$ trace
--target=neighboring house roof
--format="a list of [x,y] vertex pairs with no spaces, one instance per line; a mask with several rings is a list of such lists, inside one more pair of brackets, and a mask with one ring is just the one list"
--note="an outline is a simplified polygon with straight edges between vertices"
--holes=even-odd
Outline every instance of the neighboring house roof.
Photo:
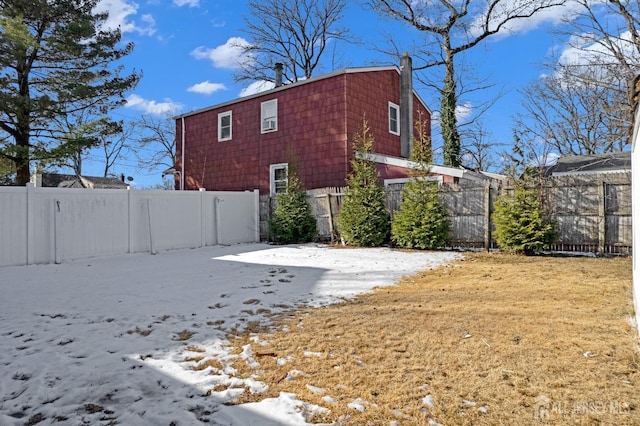
[[627,172],[631,171],[631,152],[617,152],[615,153],[610,153],[591,155],[567,156],[558,158],[556,164],[547,168],[544,175],[548,176],[579,175],[602,173],[614,173]]
[[[339,75],[346,74],[385,71],[397,71],[400,75],[400,70],[397,66],[394,65],[390,66],[381,66],[361,67],[341,69],[330,73],[295,82],[284,84],[278,87],[235,99],[230,101],[215,105],[192,111],[173,117],[176,119],[184,118],[193,115],[245,101],[280,91],[290,89],[325,79],[331,78]],[[431,114],[431,111],[414,89],[413,93],[427,111]]]
[[121,178],[108,177],[82,176],[52,173],[39,173],[34,175],[33,180],[36,186],[47,187],[74,188],[107,189],[127,189],[129,185],[123,182]]

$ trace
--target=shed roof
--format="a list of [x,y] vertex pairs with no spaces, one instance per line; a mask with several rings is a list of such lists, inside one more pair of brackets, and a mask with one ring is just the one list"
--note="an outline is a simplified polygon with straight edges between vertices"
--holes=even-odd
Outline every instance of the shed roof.
[[107,189],[125,189],[129,186],[119,178],[111,177],[81,176],[79,177],[75,175],[52,173],[42,173],[42,187],[80,188]]
[[548,176],[554,176],[602,173],[610,173],[631,171],[631,152],[616,152],[614,153],[609,153],[590,155],[567,156],[558,158],[556,164],[548,168],[546,174]]

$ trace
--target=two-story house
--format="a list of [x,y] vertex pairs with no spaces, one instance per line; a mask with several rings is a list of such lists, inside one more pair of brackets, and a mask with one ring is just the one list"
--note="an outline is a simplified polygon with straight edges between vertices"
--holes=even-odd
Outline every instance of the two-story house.
[[288,169],[295,167],[306,189],[343,186],[350,170],[350,162],[354,154],[353,141],[366,119],[374,139],[372,159],[377,162],[382,179],[406,178],[408,172],[406,159],[411,151],[415,121],[420,117],[430,135],[431,128],[431,114],[428,107],[413,89],[411,59],[407,54],[401,60],[401,66],[383,66],[345,69],[295,83],[282,85],[281,69],[276,68],[275,88],[270,90],[178,116],[176,120],[176,188],[188,190],[248,190],[259,189],[261,194],[274,194],[286,188]]

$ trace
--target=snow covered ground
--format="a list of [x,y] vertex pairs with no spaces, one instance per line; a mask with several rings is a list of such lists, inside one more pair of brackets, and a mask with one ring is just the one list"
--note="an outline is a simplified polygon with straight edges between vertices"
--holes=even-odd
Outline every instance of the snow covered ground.
[[[268,314],[285,311],[301,305],[316,306],[337,302],[374,288],[393,284],[402,276],[441,265],[456,258],[458,254],[441,252],[405,252],[388,249],[338,249],[317,245],[273,246],[261,243],[163,252],[157,255],[138,254],[80,260],[57,265],[40,265],[0,268],[0,425],[38,424],[43,425],[190,425],[204,423],[220,425],[306,425],[305,415],[322,408],[305,403],[290,393],[256,403],[235,406],[223,404],[245,391],[262,392],[266,386],[252,378],[244,379],[234,376],[235,371],[229,366],[233,358],[224,336],[233,329],[241,330],[254,320],[268,325]],[[198,371],[193,369],[201,359],[214,361],[210,367]],[[250,354],[241,354],[250,362],[255,362]]]

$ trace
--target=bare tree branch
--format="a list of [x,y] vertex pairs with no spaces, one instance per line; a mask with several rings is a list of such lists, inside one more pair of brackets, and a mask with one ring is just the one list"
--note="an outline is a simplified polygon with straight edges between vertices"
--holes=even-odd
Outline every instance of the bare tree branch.
[[251,0],[249,4],[249,16],[245,17],[246,32],[250,39],[250,44],[241,46],[246,57],[250,58],[241,65],[235,76],[237,81],[248,80],[274,81],[273,70],[275,63],[283,63],[283,78],[287,81],[296,81],[310,78],[320,63],[328,46],[339,41],[348,41],[349,29],[339,26],[346,4],[346,0]]
[[[640,72],[640,38],[637,33],[640,22],[640,1],[610,0],[606,2],[593,2],[589,0],[575,0],[576,13],[565,21],[565,26],[556,33],[568,40],[565,50],[553,57],[548,76],[533,84],[523,92],[526,115],[517,119],[516,124],[530,135],[545,143],[562,155],[588,154],[621,151],[630,143],[635,105],[636,80]],[[526,119],[534,122],[526,124]]]
[[159,167],[171,168],[175,166],[175,157],[176,139],[175,120],[168,116],[158,118],[143,115],[135,125],[142,135],[138,140],[134,150],[138,158],[138,169],[153,170]]
[[509,31],[509,25],[515,21],[529,18],[543,10],[564,4],[566,0],[464,0],[460,1],[436,0],[425,2],[417,2],[410,0],[371,0],[371,6],[383,14],[408,24],[426,35],[426,44],[419,49],[427,60],[421,65],[416,63],[415,70],[444,66],[444,75],[438,87],[441,94],[441,125],[444,144],[444,164],[456,167],[461,164],[460,151],[461,143],[456,116],[456,108],[459,103],[459,93],[457,88],[456,61],[458,56],[473,48],[488,38],[503,31]]

